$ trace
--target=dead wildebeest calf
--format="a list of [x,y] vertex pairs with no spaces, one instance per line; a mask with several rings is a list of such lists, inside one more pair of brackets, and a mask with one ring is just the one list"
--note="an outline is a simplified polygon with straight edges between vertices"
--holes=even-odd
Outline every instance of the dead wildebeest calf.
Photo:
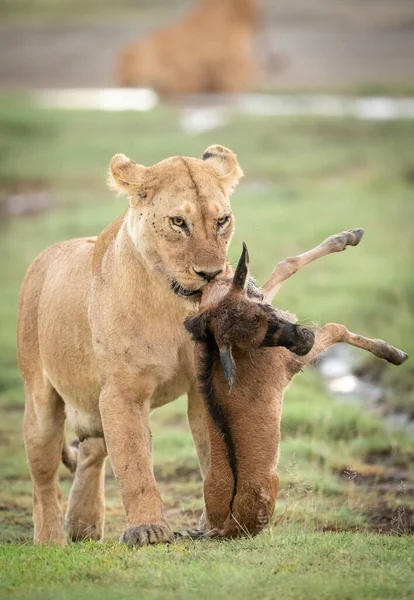
[[294,376],[331,345],[342,342],[362,348],[396,365],[402,364],[408,357],[405,353],[380,340],[374,340],[350,333],[344,325],[330,323],[312,333],[309,329],[294,324],[295,317],[273,308],[270,303],[285,280],[303,266],[327,254],[343,250],[348,245],[358,245],[364,230],[357,229],[332,236],[311,251],[278,263],[269,279],[261,289],[256,288],[248,276],[248,254],[245,245],[233,281],[211,282],[203,290],[200,314],[185,321],[196,342],[196,360],[198,379],[207,410],[211,447],[210,466],[204,481],[205,512],[203,524],[208,536],[231,537],[243,534],[257,534],[268,524],[274,510],[278,489],[278,477],[276,471],[279,451],[281,414],[284,391]]

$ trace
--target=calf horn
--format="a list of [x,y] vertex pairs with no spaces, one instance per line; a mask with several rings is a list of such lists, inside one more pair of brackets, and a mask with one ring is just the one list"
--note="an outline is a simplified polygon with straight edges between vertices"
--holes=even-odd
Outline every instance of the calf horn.
[[249,269],[249,256],[246,244],[243,241],[243,248],[234,276],[232,286],[232,291],[237,292],[244,292],[246,288],[247,284]]

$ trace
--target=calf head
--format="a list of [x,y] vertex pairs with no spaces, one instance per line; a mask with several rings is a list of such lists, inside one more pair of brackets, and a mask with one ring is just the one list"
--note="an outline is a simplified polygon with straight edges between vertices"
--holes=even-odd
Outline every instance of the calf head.
[[185,321],[185,326],[196,342],[204,342],[209,334],[213,336],[218,348],[221,362],[227,382],[231,390],[234,383],[236,374],[236,366],[233,354],[233,348],[248,353],[260,347],[282,346],[300,356],[307,354],[312,348],[314,341],[314,334],[310,329],[288,321],[280,317],[278,312],[270,305],[257,302],[261,292],[253,290],[249,276],[249,258],[247,248],[243,243],[243,250],[232,281],[212,282],[203,288],[200,314]]

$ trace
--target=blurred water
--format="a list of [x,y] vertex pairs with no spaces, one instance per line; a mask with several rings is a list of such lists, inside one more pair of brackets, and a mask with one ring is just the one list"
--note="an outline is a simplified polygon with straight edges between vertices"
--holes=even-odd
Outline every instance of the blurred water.
[[153,109],[158,103],[158,96],[153,90],[147,89],[93,88],[88,89],[83,88],[79,89],[61,89],[39,90],[35,92],[35,99],[36,103],[45,108],[57,108],[73,110],[76,109],[90,109],[108,111],[123,111],[127,110],[144,111]]
[[355,371],[360,362],[360,355],[354,348],[345,344],[337,344],[322,354],[315,366],[324,380],[329,391],[332,395],[346,402],[366,407],[380,413],[390,426],[406,428],[414,433],[414,420],[410,419],[403,413],[385,414],[381,401],[388,395],[392,395],[392,390],[387,389],[377,382],[365,380],[355,375]]
[[[390,120],[414,118],[414,98],[367,97],[363,98],[345,96],[301,94],[294,95],[246,94],[236,95],[195,95],[180,98],[174,101],[180,108],[179,124],[185,133],[191,135],[201,133],[221,127],[231,120],[234,115],[291,116],[349,117],[364,120]],[[35,91],[35,101],[40,107],[67,109],[90,109],[108,111],[123,111],[127,110],[146,111],[153,109],[160,101],[154,90],[145,89],[94,88],[87,89],[48,89]]]

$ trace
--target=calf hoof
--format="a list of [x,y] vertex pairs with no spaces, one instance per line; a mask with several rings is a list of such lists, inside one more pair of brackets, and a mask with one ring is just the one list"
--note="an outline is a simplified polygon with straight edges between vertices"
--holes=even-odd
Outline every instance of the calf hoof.
[[174,541],[174,535],[170,527],[165,523],[160,523],[158,524],[143,524],[131,527],[125,530],[121,536],[120,543],[124,543],[133,546],[144,546],[162,543],[169,543]]
[[403,364],[408,358],[408,354],[399,349],[392,346],[386,342],[382,340],[373,340],[381,347],[377,354],[377,356],[384,359],[392,364],[397,365],[397,366]]
[[346,233],[346,245],[355,246],[357,246],[361,240],[364,234],[364,229],[362,228],[357,228],[347,231]]
[[346,231],[331,236],[324,241],[323,244],[328,245],[331,249],[332,252],[339,252],[345,250],[347,246],[357,246],[361,240],[364,233],[364,229],[360,228],[350,230]]

